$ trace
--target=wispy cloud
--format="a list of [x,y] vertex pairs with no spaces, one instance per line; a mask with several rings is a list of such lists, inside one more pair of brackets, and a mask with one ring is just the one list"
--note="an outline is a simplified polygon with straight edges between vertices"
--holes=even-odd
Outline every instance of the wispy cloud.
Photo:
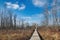
[[17,9],[21,10],[25,9],[25,5],[23,4],[20,5],[15,3],[16,4],[14,4],[10,2],[7,2],[5,3],[7,8]]
[[21,19],[28,20],[32,18],[28,16],[22,16]]
[[17,18],[22,20],[23,19],[25,23],[28,22],[30,24],[34,23],[41,24],[41,20],[42,22],[44,18],[42,17],[45,15],[41,14],[35,14],[31,16],[20,16],[22,17],[18,16],[19,17],[21,18]]
[[26,7],[23,3],[19,9],[22,10],[26,8],[24,7]]
[[32,0],[33,5],[38,6],[36,7],[41,7],[45,5],[45,2],[40,0]]

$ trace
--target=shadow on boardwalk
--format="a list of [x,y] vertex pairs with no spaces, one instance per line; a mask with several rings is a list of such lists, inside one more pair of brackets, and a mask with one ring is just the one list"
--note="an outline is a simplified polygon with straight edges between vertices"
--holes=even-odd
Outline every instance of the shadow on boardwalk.
[[31,38],[29,39],[32,40],[44,40],[41,36],[41,34],[40,36],[38,32],[35,28],[35,30]]
[[41,35],[40,35],[38,31],[37,32],[41,40],[44,40]]

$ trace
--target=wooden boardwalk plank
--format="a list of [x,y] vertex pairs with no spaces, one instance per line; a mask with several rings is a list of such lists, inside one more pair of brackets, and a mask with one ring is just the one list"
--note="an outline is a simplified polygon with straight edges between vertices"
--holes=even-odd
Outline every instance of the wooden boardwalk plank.
[[32,36],[30,40],[40,40],[40,38],[35,28],[35,31]]

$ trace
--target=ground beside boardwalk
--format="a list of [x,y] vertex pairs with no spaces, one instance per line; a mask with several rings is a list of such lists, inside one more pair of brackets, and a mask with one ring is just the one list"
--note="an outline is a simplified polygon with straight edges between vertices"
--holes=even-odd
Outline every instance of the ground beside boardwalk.
[[39,27],[38,30],[39,34],[41,35],[44,40],[60,40],[60,27],[55,27],[51,26],[53,27]]

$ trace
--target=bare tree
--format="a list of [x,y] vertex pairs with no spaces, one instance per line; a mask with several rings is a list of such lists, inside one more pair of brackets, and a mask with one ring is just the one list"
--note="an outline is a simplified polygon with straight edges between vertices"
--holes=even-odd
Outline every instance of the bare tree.
[[17,15],[15,13],[14,18],[14,29],[16,29],[16,19]]
[[21,19],[22,24],[21,27],[24,28],[24,21],[27,19]]
[[12,14],[11,10],[7,11],[9,12],[9,28],[12,28],[13,26],[12,15]]
[[21,27],[20,23],[20,19],[19,22],[19,27]]
[[2,8],[1,19],[1,28],[4,28],[4,19],[3,10]]
[[27,28],[29,27],[29,23],[28,22],[25,24]]
[[52,12],[53,14],[53,25],[54,25],[58,24],[57,13],[57,0],[53,0]]
[[49,15],[48,10],[48,3],[46,3],[45,6],[45,13],[44,11],[45,19],[45,24],[47,27],[48,23],[49,18],[48,20]]
[[22,28],[24,28],[24,20],[22,18]]

